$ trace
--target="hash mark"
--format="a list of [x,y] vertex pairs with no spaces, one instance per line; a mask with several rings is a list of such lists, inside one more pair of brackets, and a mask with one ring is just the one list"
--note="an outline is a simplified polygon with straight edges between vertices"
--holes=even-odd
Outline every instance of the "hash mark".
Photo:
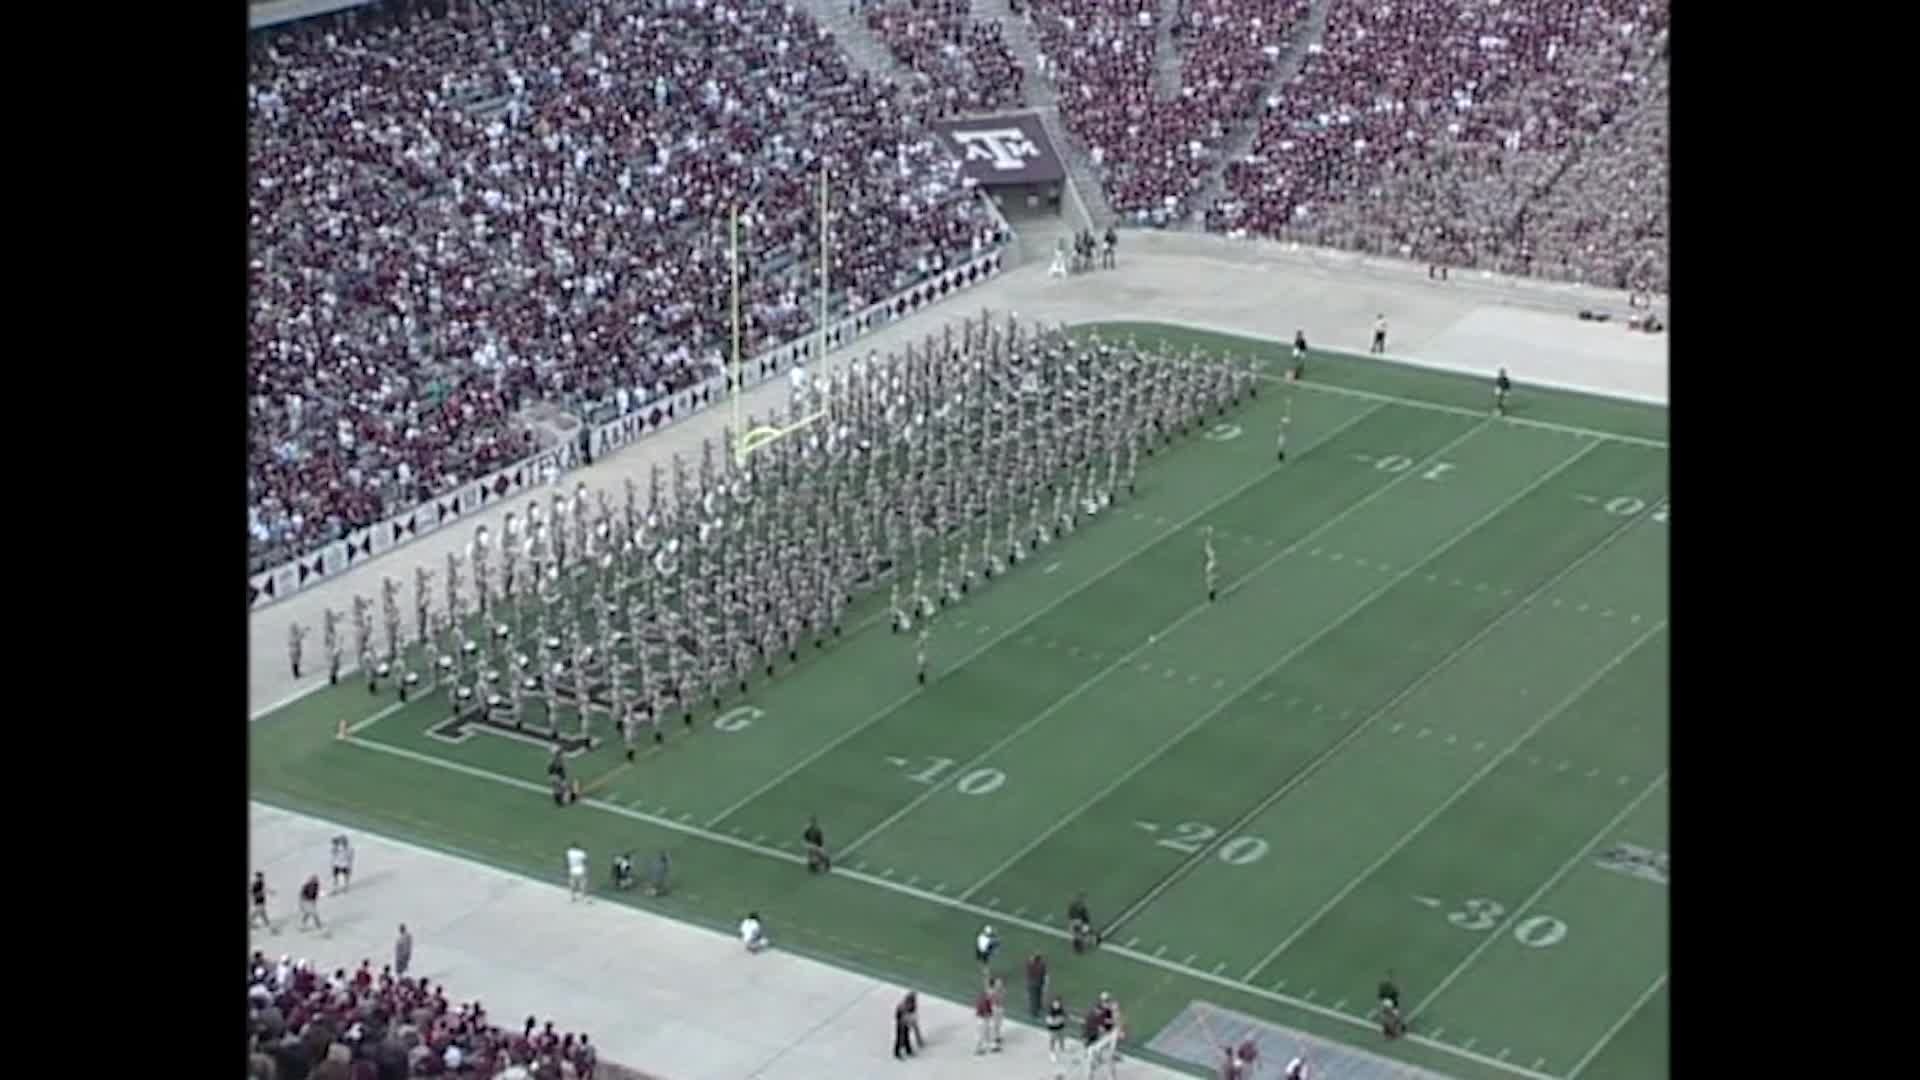
[[946,887],[945,883],[936,883],[932,886],[932,890],[937,893],[944,893]]
[[894,871],[890,868],[883,868],[880,875],[884,878],[892,878]]
[[1510,1055],[1510,1048],[1504,1048],[1498,1053],[1497,1057],[1503,1061]]
[[1541,758],[1537,755],[1533,755],[1529,757],[1529,766],[1539,766]]
[[1166,950],[1165,945],[1161,945],[1156,948],[1153,955],[1157,958],[1162,957]]
[[1570,767],[1570,762],[1562,760],[1557,767],[1556,772],[1566,772]]
[[1057,641],[1054,639],[1048,639],[1045,643],[1045,648],[1052,649],[1057,647]]
[[734,836],[738,837],[741,831],[739,827],[736,826],[729,829],[729,833]]
[[1166,668],[1162,677],[1171,679],[1175,676],[1176,672],[1170,668]]
[[1601,613],[1602,618],[1609,618],[1613,617],[1615,613],[1613,609],[1604,609]]
[[1303,996],[1303,1000],[1311,1001],[1317,993],[1317,990],[1310,988]]
[[1189,674],[1187,680],[1189,684],[1193,684],[1197,682],[1199,678],[1197,674]]
[[1641,622],[1642,618],[1641,614],[1634,614],[1630,616],[1630,624],[1637,624]]
[[1052,574],[1060,568],[1062,563],[1056,561],[1042,570],[1043,576]]
[[1366,559],[1357,557],[1353,561],[1354,565],[1364,568],[1368,565]]
[[1220,962],[1214,968],[1211,974],[1218,975],[1226,968],[1225,962]]
[[1390,734],[1397,734],[1401,732],[1405,726],[1403,722],[1395,722],[1389,729]]
[[1444,1031],[1444,1027],[1436,1027],[1429,1035],[1429,1037],[1438,1040]]
[[857,871],[865,871],[868,865],[863,859],[855,864],[854,869]]
[[1216,678],[1213,683],[1213,689],[1222,689],[1225,685],[1225,680],[1221,678]]
[[1274,692],[1269,691],[1263,694],[1258,700],[1260,703],[1264,703],[1273,699],[1275,695]]
[[678,816],[678,820],[682,822],[686,822],[691,820],[691,814],[683,812]]
[[1454,745],[1457,741],[1457,736],[1453,733],[1448,733],[1444,741],[1449,745]]
[[1430,573],[1426,576],[1427,582],[1438,582],[1438,574]]
[[1546,1065],[1547,1061],[1543,1056],[1535,1061],[1532,1067],[1534,1070],[1538,1070],[1542,1068]]
[[1014,914],[1015,918],[1024,917],[1027,909],[1024,907],[1015,908]]
[[1287,984],[1287,979],[1281,979],[1274,984],[1273,988],[1276,992],[1284,990],[1284,989]]
[[1623,775],[1618,778],[1617,785],[1620,786],[1624,786],[1628,784],[1629,780],[1628,776]]
[[1417,733],[1416,738],[1423,739],[1427,737],[1431,734],[1431,728],[1422,727]]
[[765,838],[764,834],[756,834],[751,842],[757,845],[763,844],[766,838]]
[[987,906],[994,908],[998,907],[1000,903],[1000,898],[996,896],[991,898],[987,902]]
[[1471,1049],[1477,1042],[1477,1037],[1469,1037],[1462,1045],[1462,1049]]
[[1322,552],[1322,548],[1314,548],[1309,553],[1310,557],[1316,557],[1320,556]]
[[1301,700],[1298,696],[1289,698],[1285,706],[1289,709],[1297,707]]
[[1476,741],[1473,748],[1477,752],[1485,750],[1486,745],[1485,741]]
[[1552,607],[1559,608],[1563,606],[1563,602],[1562,598],[1556,597],[1552,599]]
[[1197,959],[1198,959],[1197,954],[1189,954],[1182,963],[1182,965],[1190,968]]
[[1137,670],[1143,673],[1150,673],[1152,669],[1151,663],[1142,661],[1137,667]]
[[1456,578],[1451,580],[1451,585],[1454,587],[1462,587],[1464,583],[1461,579]]
[[1343,1009],[1348,999],[1341,998],[1332,1007],[1333,1010],[1337,1012]]
[[1590,603],[1583,602],[1577,606],[1576,611],[1579,613],[1584,613],[1588,611],[1590,607]]
[[1478,592],[1486,592],[1488,588],[1487,584],[1483,582],[1475,584],[1475,589]]
[[1329,555],[1329,560],[1335,562],[1342,561],[1343,555],[1337,551]]
[[1313,711],[1316,715],[1324,710],[1324,703],[1316,702],[1313,707]]
[[1393,568],[1389,563],[1381,562],[1376,564],[1378,569],[1383,572],[1391,572]]
[[1139,939],[1138,937],[1133,937],[1127,941],[1124,947],[1128,948],[1132,948],[1138,943]]
[[1598,776],[1600,771],[1598,768],[1592,768],[1586,775],[1589,780]]

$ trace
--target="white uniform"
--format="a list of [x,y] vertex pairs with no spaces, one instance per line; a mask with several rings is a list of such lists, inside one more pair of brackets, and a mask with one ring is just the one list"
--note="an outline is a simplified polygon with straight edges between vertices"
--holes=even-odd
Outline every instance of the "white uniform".
[[769,944],[760,921],[751,917],[742,920],[740,924],[739,931],[742,942],[749,952],[758,952]]
[[570,847],[566,853],[566,858],[569,882],[570,898],[576,898],[584,894],[587,886],[587,852],[579,847]]

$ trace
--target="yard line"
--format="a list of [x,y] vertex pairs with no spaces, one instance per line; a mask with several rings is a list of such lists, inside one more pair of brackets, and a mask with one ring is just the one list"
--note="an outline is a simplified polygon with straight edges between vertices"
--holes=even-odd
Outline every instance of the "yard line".
[[395,701],[371,715],[356,722],[348,727],[347,731],[349,735],[354,735],[404,708],[406,704],[417,702],[422,698],[415,698],[408,702]]
[[[1116,916],[1103,932],[1109,933],[1145,908],[1232,836],[1303,781],[1366,730],[1371,723],[1409,691],[1404,689],[1394,700],[1355,727],[1254,807],[1176,866],[1174,870]],[[1539,476],[1419,560],[1399,572],[1306,641],[1289,652],[1235,696],[1249,692],[1276,669],[1310,645],[1324,637],[1388,591],[1416,574],[1421,566],[1431,563],[1600,445],[1596,441],[1583,442],[1578,450]],[[1165,743],[1129,772],[1136,772],[1169,750],[1180,740],[1176,739]],[[1415,688],[1434,672],[1432,668],[1409,685]],[[1399,476],[1413,476],[1420,470],[1409,468]],[[1440,667],[1450,660],[1451,656],[1442,659]],[[1198,726],[1196,722],[1181,738]],[[1064,820],[1052,827],[1057,830]]]
[[1543,729],[1550,722],[1570,707],[1665,626],[1665,619],[1636,639],[1602,666],[1532,724],[1508,746],[1490,759],[1442,803],[1418,822],[1378,858],[1359,873],[1285,939],[1249,969],[1245,977],[1250,980],[1314,926],[1443,814]]
[[1592,849],[1596,847],[1665,782],[1669,771],[1663,770],[1647,787],[1625,806],[1568,860],[1528,897],[1496,928],[1491,932],[1431,991],[1406,1015],[1409,1022],[1416,1017],[1469,968],[1488,947],[1505,936],[1516,922],[1551,889],[1585,861]]
[[[1213,607],[1212,600],[1194,606],[1045,708],[970,760],[951,771],[950,775],[965,775],[982,761],[1023,736],[1049,717],[1176,629]],[[1246,584],[1307,543],[1418,473],[1417,469],[1409,468],[1323,522],[1297,540],[1267,558],[1241,577],[1227,584],[1223,592],[1230,593]],[[943,781],[932,785],[896,812],[853,841],[845,850],[853,850],[925,803],[945,786]],[[1432,460],[1468,440],[1487,426],[1483,423],[1475,425],[1423,458],[1423,462]],[[1058,830],[1059,822],[1040,837]],[[1586,443],[1581,453],[1599,444]],[[1245,693],[1250,686],[1236,692],[1233,698]],[[1231,701],[1231,696],[1215,710]]]
[[[1402,407],[1467,416],[1484,416],[1482,411],[1469,408],[1357,389],[1309,382],[1292,382],[1289,387],[1328,394],[1378,402]],[[1671,447],[1667,441],[1520,417],[1508,416],[1497,418],[1500,423],[1664,450]],[[1262,372],[1255,377],[1271,382],[1288,382],[1284,377]]]
[[1664,971],[1635,1001],[1623,1015],[1603,1033],[1600,1039],[1586,1054],[1581,1057],[1566,1075],[1566,1080],[1575,1080],[1625,1026],[1667,982],[1670,973]]
[[[1163,531],[1101,572],[1011,625],[963,657],[946,672],[952,673],[1019,632],[1050,611],[1098,583],[1186,527],[1275,475],[1279,466],[1267,469],[1237,488]],[[908,703],[922,691],[917,688],[892,702],[862,722],[798,761],[775,777],[709,820],[709,827],[719,823]],[[1361,421],[1379,411],[1379,405],[1340,424],[1325,436],[1302,451],[1303,455],[1331,441]]]
[[[1262,987],[1248,985],[1227,977],[1192,969],[1124,946],[1102,945],[1103,951],[1177,975],[1190,977],[1372,1033],[1379,1030],[1371,1018],[1346,1014]],[[1022,917],[1022,908],[1011,915],[862,872],[838,868],[833,874],[871,886],[1064,941],[1072,938],[1068,931]],[[804,855],[758,845],[698,826],[678,822],[596,798],[583,798],[579,805],[738,850],[798,866],[806,865]],[[550,789],[545,785],[402,747],[352,736],[346,742],[363,749],[393,756],[529,792],[544,800],[550,798]],[[1403,1040],[1530,1080],[1562,1080],[1411,1033]],[[485,864],[489,860],[471,854],[471,860]]]

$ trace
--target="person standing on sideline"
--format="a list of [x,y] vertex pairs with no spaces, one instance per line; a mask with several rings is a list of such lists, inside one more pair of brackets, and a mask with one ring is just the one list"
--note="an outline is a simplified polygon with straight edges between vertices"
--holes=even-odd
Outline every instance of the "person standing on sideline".
[[1276,444],[1276,455],[1277,463],[1284,463],[1287,439],[1287,421],[1284,419],[1277,429]]
[[1029,959],[1026,966],[1026,975],[1029,1009],[1031,1018],[1037,1020],[1041,1017],[1048,975],[1048,970],[1044,957],[1036,952]]
[[267,902],[270,891],[261,872],[256,872],[250,886],[250,904],[249,929],[257,924],[265,927],[271,932],[277,933],[272,924],[267,909]]
[[349,888],[353,864],[353,850],[349,839],[344,833],[333,838],[331,851],[332,857],[332,880],[334,893],[342,893]]
[[914,1049],[911,1039],[915,1006],[914,993],[910,991],[896,1007],[894,1014],[894,1037],[892,1055],[897,1060],[914,1055]]
[[576,842],[568,848],[565,855],[568,874],[570,902],[586,898],[588,861],[586,851]]
[[394,969],[396,977],[404,978],[409,971],[413,946],[412,935],[405,924],[399,924],[394,950]]
[[1059,1065],[1061,1056],[1067,1052],[1067,1015],[1063,1001],[1056,996],[1048,1006],[1045,1023],[1049,1036],[1048,1050],[1050,1063]]
[[324,926],[318,914],[317,903],[321,889],[320,877],[314,873],[302,886],[300,892],[300,929],[305,930],[310,923],[316,929],[324,931]]
[[1002,1049],[1001,1032],[1001,1006],[999,998],[1000,981],[996,978],[988,980],[976,1001],[976,1017],[979,1023],[979,1036],[975,1052],[977,1056],[991,1051],[998,1052]]
[[976,938],[975,947],[976,960],[981,965],[983,979],[991,978],[991,962],[999,943],[991,925],[984,927]]
[[740,924],[739,933],[744,946],[749,953],[757,953],[765,949],[770,943],[757,912],[749,912]]
[[1105,233],[1102,251],[1102,257],[1103,269],[1117,269],[1116,255],[1117,235],[1114,226],[1110,223]]
[[1371,354],[1384,354],[1386,350],[1387,334],[1387,322],[1383,313],[1378,315],[1374,324],[1372,342],[1370,350]]
[[1495,410],[1497,415],[1504,417],[1508,414],[1506,406],[1508,396],[1511,390],[1511,382],[1506,371],[1503,366],[1498,372],[1495,382]]
[[1297,381],[1303,377],[1309,345],[1302,329],[1297,329],[1292,348],[1292,360],[1287,377],[1289,381]]

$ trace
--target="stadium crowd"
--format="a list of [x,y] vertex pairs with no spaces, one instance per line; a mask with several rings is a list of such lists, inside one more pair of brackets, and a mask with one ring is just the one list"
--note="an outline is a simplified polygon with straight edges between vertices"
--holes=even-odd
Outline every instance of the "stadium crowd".
[[900,64],[914,72],[917,82],[905,88],[909,108],[926,120],[967,113],[989,112],[1020,104],[1025,73],[1004,39],[999,22],[973,19],[973,0],[881,0],[866,6],[866,22]]
[[1322,42],[1310,50],[1300,74],[1268,100],[1251,154],[1226,168],[1227,197],[1206,212],[1208,228],[1243,235],[1281,236],[1312,243],[1446,264],[1566,277],[1613,286],[1664,289],[1664,174],[1665,138],[1664,59],[1668,0],[1404,0],[1391,5],[1335,3]]
[[249,961],[248,992],[250,1047],[249,1080],[408,1080],[413,1077],[453,1076],[500,1080],[592,1080],[602,1069],[588,1035],[556,1032],[553,1022],[530,1018],[515,1032],[493,1024],[480,1001],[455,1005],[446,996],[445,987],[426,980],[395,976],[390,967],[376,974],[366,960],[351,974],[342,968],[329,977],[316,972],[309,962],[283,956],[276,962],[256,950]]
[[1182,216],[1212,170],[1222,143],[1251,112],[1288,35],[1308,14],[1309,0],[1182,0],[1168,28],[1179,79],[1170,97],[1156,97],[1153,77],[1159,56],[1157,19],[1166,17],[1158,0],[1035,0],[1030,4],[1043,72],[1054,80],[1065,126],[1086,146],[1110,206],[1129,223],[1166,225]]
[[743,350],[750,353],[807,331],[814,310],[817,185],[824,165],[836,205],[833,281],[837,308],[857,310],[1000,242],[991,217],[931,139],[902,119],[892,96],[850,70],[830,39],[805,12],[789,4],[713,4],[698,0],[435,0],[381,5],[253,36],[249,69],[250,375],[249,538],[254,571],[287,559],[520,458],[533,448],[515,413],[534,399],[556,401],[576,410],[637,409],[712,372],[729,346],[729,207],[741,204]]

